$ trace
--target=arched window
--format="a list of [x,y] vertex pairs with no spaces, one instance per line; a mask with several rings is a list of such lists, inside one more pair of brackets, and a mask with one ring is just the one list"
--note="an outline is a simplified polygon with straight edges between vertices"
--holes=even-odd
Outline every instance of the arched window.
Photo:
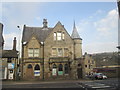
[[56,64],[53,64],[53,68],[57,68]]
[[64,65],[60,64],[59,65],[58,71],[63,71],[63,66]]
[[37,64],[34,69],[36,70],[40,70],[40,66]]
[[69,68],[68,64],[65,64],[64,68],[65,74],[68,74]]
[[27,67],[28,69],[32,68],[32,65],[30,63]]
[[52,73],[53,76],[56,76],[57,74],[57,68],[56,64],[53,64]]

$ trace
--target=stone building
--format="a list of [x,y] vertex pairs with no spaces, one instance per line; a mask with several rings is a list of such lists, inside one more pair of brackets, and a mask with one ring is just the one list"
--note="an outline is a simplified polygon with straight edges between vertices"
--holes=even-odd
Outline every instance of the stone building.
[[83,60],[82,65],[83,73],[83,77],[84,79],[86,75],[90,75],[94,73],[93,70],[96,66],[96,63],[92,56],[92,55],[86,53],[83,55],[83,59],[81,60]]
[[[0,59],[2,57],[2,52],[4,43],[3,34],[3,25],[4,24],[0,23]],[[2,71],[2,61],[0,60],[0,79],[2,79],[2,73],[1,75]]]
[[3,25],[4,24],[0,23],[0,50],[3,49],[4,42],[3,35]]
[[79,77],[81,73],[78,72],[81,71],[80,65],[78,65],[78,62],[82,56],[82,40],[79,35],[76,28],[75,23],[74,24],[73,31],[71,37],[63,25],[59,22],[53,27],[48,27],[47,23],[48,25],[47,19],[44,19],[43,22],[43,26],[41,27],[29,27],[25,25],[24,26],[22,40],[22,59],[21,63],[22,65],[21,69],[22,73],[22,79],[27,80],[41,80],[46,79],[44,80],[51,79],[78,79],[78,75]]
[[13,41],[13,49],[11,50],[2,50],[2,58],[1,56],[0,61],[2,61],[2,79],[5,80],[17,80],[17,69],[18,65],[17,67],[18,59],[18,51],[16,49],[16,36]]

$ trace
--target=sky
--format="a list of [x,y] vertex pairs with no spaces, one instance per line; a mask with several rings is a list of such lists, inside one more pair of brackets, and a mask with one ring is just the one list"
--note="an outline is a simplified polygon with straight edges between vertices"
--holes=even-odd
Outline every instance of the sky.
[[[116,2],[3,2],[0,11],[1,14],[2,12],[2,18],[0,18],[0,22],[3,23],[4,26],[3,31],[3,36],[5,41],[4,48],[5,49],[12,49],[12,44],[14,36],[15,38],[16,36],[18,41],[17,44],[17,49],[19,49],[20,38],[22,34],[23,27],[24,23],[26,26],[37,27],[41,27],[42,25],[43,19],[46,18],[48,22],[48,26],[50,27],[54,27],[59,20],[63,25],[70,35],[71,35],[73,28],[74,21],[75,19],[76,26],[79,34],[82,39],[82,50],[83,54],[86,52],[91,54],[96,53],[110,52],[114,52],[117,51],[118,41],[118,15],[117,6]],[[19,25],[20,26],[20,30],[16,27]]]

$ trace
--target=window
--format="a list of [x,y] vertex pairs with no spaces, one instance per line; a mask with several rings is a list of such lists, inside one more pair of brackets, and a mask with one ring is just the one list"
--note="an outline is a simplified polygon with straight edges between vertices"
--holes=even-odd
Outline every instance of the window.
[[63,41],[65,38],[65,34],[63,32],[62,37]]
[[87,68],[87,65],[84,66]]
[[57,32],[57,40],[61,40],[62,38],[61,32]]
[[53,64],[53,68],[57,68],[56,64]]
[[89,65],[89,70],[91,66],[92,65]]
[[65,64],[64,68],[65,74],[68,74],[68,67],[69,69],[68,64]]
[[28,69],[32,68],[32,66],[30,63],[27,68],[30,68]]
[[54,34],[54,40],[56,40],[56,36],[57,36],[55,31]]
[[63,71],[63,66],[64,65],[60,64],[59,65],[58,71]]
[[34,49],[30,48],[28,50],[28,57],[33,57],[33,50]]
[[11,58],[8,58],[7,62],[9,63],[13,62],[11,60]]
[[62,48],[58,48],[58,56],[62,56]]
[[52,56],[55,56],[56,54],[56,48],[52,48]]
[[35,48],[34,51],[34,57],[39,57],[39,49]]
[[67,57],[68,55],[68,48],[64,48],[64,56]]
[[37,48],[29,48],[28,51],[28,57],[39,57],[39,49]]
[[56,64],[53,64],[52,73],[53,77],[55,75],[56,77],[57,73],[57,68]]
[[35,70],[40,70],[40,66],[38,64],[35,66]]

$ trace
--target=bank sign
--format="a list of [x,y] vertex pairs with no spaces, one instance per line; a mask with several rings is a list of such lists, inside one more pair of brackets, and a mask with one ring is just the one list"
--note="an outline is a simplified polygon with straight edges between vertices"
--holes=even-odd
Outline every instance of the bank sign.
[[8,69],[14,69],[14,64],[12,63],[8,63]]
[[34,76],[40,76],[40,70],[34,70]]

